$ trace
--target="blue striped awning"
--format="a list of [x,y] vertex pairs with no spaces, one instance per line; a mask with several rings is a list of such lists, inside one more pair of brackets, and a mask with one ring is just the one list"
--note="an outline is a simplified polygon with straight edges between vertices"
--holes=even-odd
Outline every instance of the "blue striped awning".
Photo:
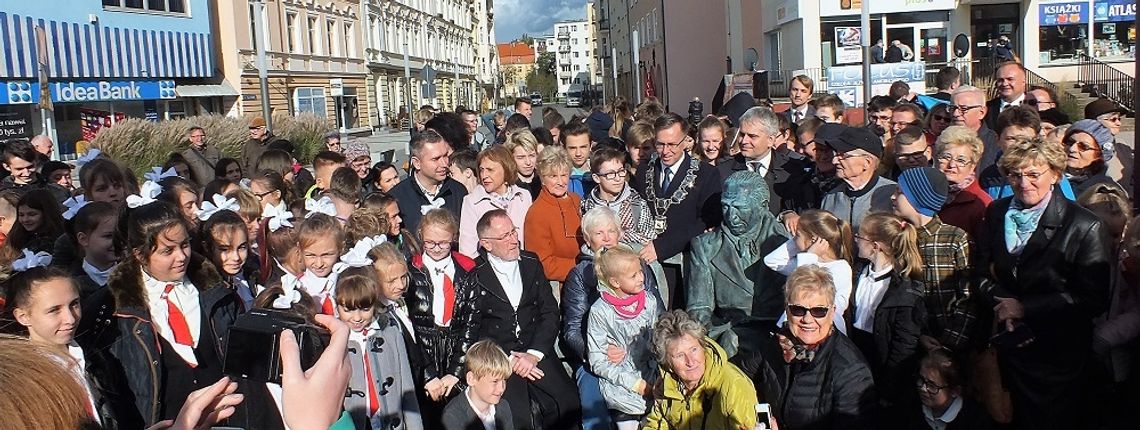
[[108,27],[95,24],[54,21],[0,12],[0,46],[6,54],[0,60],[0,78],[18,78],[31,79],[36,77],[36,63],[38,56],[35,33],[35,26],[45,27],[49,74],[52,79],[114,78],[182,78],[213,77],[212,39],[209,33],[202,33]]

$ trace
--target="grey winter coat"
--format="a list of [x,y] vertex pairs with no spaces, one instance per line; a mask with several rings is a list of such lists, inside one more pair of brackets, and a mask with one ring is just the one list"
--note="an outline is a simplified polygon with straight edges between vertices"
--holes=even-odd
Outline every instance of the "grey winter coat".
[[[587,328],[587,349],[590,369],[598,376],[602,395],[610,408],[627,414],[638,415],[646,413],[649,404],[647,399],[633,390],[639,380],[645,380],[648,387],[652,387],[657,373],[657,361],[651,350],[653,325],[663,310],[660,298],[652,291],[646,290],[646,306],[634,319],[624,319],[618,315],[613,305],[600,298],[594,302],[590,309]],[[606,350],[610,344],[626,349],[626,355],[620,363],[614,364],[609,361]],[[599,291],[608,291],[608,287],[599,282]]]

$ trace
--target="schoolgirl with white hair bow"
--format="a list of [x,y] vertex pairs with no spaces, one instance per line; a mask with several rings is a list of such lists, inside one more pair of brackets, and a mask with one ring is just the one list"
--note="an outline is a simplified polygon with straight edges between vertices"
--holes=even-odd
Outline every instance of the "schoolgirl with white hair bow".
[[201,222],[196,242],[199,252],[210,260],[226,283],[238,296],[241,300],[243,310],[249,310],[253,305],[253,301],[260,289],[255,283],[248,280],[257,278],[245,272],[251,242],[245,222],[238,213],[238,205],[235,199],[215,194],[207,201],[203,202],[197,216]]

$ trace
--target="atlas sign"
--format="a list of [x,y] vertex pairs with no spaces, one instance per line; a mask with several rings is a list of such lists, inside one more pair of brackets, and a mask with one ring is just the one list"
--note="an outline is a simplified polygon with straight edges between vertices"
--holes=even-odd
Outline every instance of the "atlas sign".
[[60,103],[110,101],[122,101],[168,99],[172,99],[176,97],[174,81],[130,81],[86,81],[54,82],[49,85],[53,102]]

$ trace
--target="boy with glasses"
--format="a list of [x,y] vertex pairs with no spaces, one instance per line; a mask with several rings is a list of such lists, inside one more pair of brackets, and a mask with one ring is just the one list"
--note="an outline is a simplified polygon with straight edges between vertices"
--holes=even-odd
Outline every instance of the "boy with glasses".
[[600,148],[591,158],[590,166],[593,180],[598,184],[582,202],[582,213],[588,212],[596,207],[603,206],[610,208],[616,214],[620,224],[622,234],[619,241],[637,249],[657,237],[653,227],[653,217],[645,200],[628,185],[628,171],[625,161],[625,154],[617,150],[609,148]]

